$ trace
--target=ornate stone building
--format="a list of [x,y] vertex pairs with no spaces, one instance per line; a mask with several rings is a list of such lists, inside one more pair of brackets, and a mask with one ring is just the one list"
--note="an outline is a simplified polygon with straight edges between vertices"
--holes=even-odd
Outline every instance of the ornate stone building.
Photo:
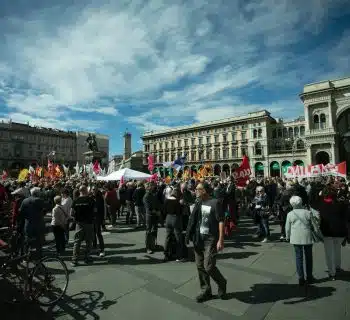
[[305,163],[306,158],[305,137],[305,125],[302,119],[287,123],[273,119],[268,111],[264,110],[250,113],[246,115],[180,127],[164,131],[146,132],[142,137],[144,144],[144,156],[145,162],[149,153],[155,155],[156,165],[161,167],[163,162],[172,161],[178,157],[187,154],[186,168],[196,171],[205,164],[210,163],[216,176],[223,170],[229,175],[240,163],[243,155],[248,155],[255,175],[269,175],[280,176],[284,170],[294,162],[301,164]]
[[349,161],[350,143],[350,78],[331,81],[326,81],[314,84],[306,85],[300,97],[304,105],[304,115],[293,121],[285,122],[281,119],[274,119],[267,110],[248,113],[247,115],[174,128],[169,130],[150,132],[145,132],[142,137],[144,146],[144,162],[150,153],[155,156],[156,164],[160,169],[164,162],[173,161],[179,156],[187,154],[186,169],[197,170],[206,163],[210,163],[215,174],[219,175],[222,170],[229,174],[238,166],[244,154],[249,157],[253,173],[257,176],[282,176],[290,165],[304,165],[322,163],[337,163],[344,160]]
[[342,79],[327,81],[306,85],[300,97],[304,104],[306,129],[306,142],[309,147],[307,151],[307,159],[309,163],[337,163],[346,160],[349,168],[350,162],[349,154],[350,150],[350,78],[344,78]]

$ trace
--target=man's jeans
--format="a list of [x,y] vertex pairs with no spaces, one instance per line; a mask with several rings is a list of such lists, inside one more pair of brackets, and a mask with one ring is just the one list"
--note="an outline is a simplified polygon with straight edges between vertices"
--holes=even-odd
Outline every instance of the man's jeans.
[[144,206],[135,206],[135,210],[137,221],[137,226],[140,226],[145,224],[145,211]]
[[56,250],[58,254],[60,254],[64,253],[65,249],[66,240],[65,235],[65,228],[61,226],[53,226],[52,228],[55,239],[56,245]]
[[269,218],[265,218],[261,217],[259,223],[259,232],[258,230],[259,235],[265,238],[269,237],[270,235],[269,222]]
[[158,229],[158,219],[159,221],[158,215],[154,214],[150,215],[146,215],[146,237],[145,242],[146,246],[146,250],[150,250],[153,251],[156,249],[156,245]]
[[90,255],[91,251],[94,233],[94,225],[92,224],[88,224],[76,222],[76,230],[74,240],[73,256],[72,260],[73,262],[77,262],[79,258],[81,244],[84,239],[86,243],[85,255],[85,259],[88,259]]
[[296,257],[296,266],[297,272],[299,279],[305,279],[304,270],[304,257],[303,257],[305,254],[305,263],[306,279],[312,279],[313,275],[313,262],[312,249],[312,245],[294,245]]
[[211,237],[204,240],[204,247],[194,246],[195,260],[198,272],[201,289],[204,294],[212,293],[211,288],[210,281],[210,277],[215,281],[219,288],[223,288],[226,284],[226,280],[216,266],[217,244],[217,240]]
[[104,240],[102,234],[102,223],[98,221],[95,221],[94,224],[94,230],[93,243],[93,247],[96,248],[97,246],[97,239],[99,243],[100,252],[104,252],[105,247],[104,244]]
[[130,201],[126,201],[127,208],[126,223],[127,224],[132,223],[132,222],[135,212],[134,202]]

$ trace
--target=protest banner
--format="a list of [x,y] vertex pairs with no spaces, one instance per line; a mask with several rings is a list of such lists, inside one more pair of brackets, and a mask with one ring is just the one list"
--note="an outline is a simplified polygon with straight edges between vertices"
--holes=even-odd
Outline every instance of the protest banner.
[[332,176],[337,176],[345,178],[347,173],[346,167],[346,163],[345,161],[338,164],[325,164],[309,165],[305,167],[301,166],[290,166],[285,174],[285,178],[305,178],[309,177]]

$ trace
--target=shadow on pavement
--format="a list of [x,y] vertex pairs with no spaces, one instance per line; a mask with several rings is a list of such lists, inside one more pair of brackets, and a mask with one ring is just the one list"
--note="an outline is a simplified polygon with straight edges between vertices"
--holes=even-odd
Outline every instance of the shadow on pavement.
[[274,303],[282,300],[286,300],[294,298],[298,298],[300,299],[283,303],[287,304],[294,304],[301,303],[306,301],[315,300],[325,297],[331,296],[336,290],[335,288],[331,287],[322,287],[308,286],[306,291],[305,287],[301,287],[296,284],[256,284],[251,287],[251,291],[228,293],[228,299],[236,299],[243,302],[247,304],[253,304]]
[[[3,320],[20,320],[24,319],[29,320],[49,320],[54,319],[44,311],[40,307],[37,303],[25,300],[21,291],[15,287],[12,283],[4,279],[0,279],[0,318]],[[16,298],[16,302],[10,303],[7,301],[11,301]]]
[[100,316],[96,314],[96,311],[106,310],[111,306],[118,302],[115,300],[103,300],[104,293],[100,291],[84,291],[69,297],[67,296],[56,306],[51,310],[47,312],[53,317],[50,319],[55,319],[61,316],[69,315],[73,319],[78,320],[87,319],[100,319]]
[[[339,280],[343,281],[350,282],[350,271],[346,271],[342,270],[343,271],[338,272],[336,276],[336,280]],[[329,283],[333,282],[328,278],[330,277],[323,277],[325,278],[320,278],[316,280],[316,283],[320,283],[331,282]]]
[[135,246],[135,244],[121,243],[105,243],[105,248],[114,248],[112,249],[127,247],[131,247]]
[[218,260],[227,259],[244,259],[248,258],[253,255],[257,255],[259,253],[255,252],[251,252],[243,251],[245,252],[240,252],[222,253],[218,254],[217,257]]

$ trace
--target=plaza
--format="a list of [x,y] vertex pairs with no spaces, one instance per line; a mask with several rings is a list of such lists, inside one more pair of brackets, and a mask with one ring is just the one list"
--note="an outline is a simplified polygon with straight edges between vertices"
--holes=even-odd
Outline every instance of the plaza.
[[[162,252],[158,252],[153,255],[146,255],[144,247],[144,232],[121,226],[104,234],[106,245],[106,257],[95,260],[91,266],[83,265],[70,270],[70,281],[66,299],[51,311],[42,310],[35,306],[10,309],[11,313],[1,319],[21,319],[25,311],[27,320],[54,319],[62,320],[79,319],[125,320],[152,319],[182,319],[264,320],[326,320],[331,319],[344,320],[349,318],[350,298],[349,285],[350,273],[346,272],[336,281],[327,281],[323,244],[314,245],[314,273],[319,282],[310,287],[307,298],[303,289],[297,285],[293,248],[290,244],[274,241],[264,244],[255,241],[252,236],[255,229],[250,218],[242,218],[239,228],[232,238],[225,241],[225,250],[218,255],[218,266],[228,280],[228,300],[214,299],[204,304],[196,304],[195,297],[199,291],[196,267],[193,262],[177,263],[178,262],[162,263]],[[342,249],[343,269],[350,270],[350,246]],[[278,238],[279,226],[272,225],[272,238]],[[164,243],[164,229],[159,229],[158,244]],[[213,284],[213,294],[217,293]],[[67,254],[66,261],[71,258]]]

